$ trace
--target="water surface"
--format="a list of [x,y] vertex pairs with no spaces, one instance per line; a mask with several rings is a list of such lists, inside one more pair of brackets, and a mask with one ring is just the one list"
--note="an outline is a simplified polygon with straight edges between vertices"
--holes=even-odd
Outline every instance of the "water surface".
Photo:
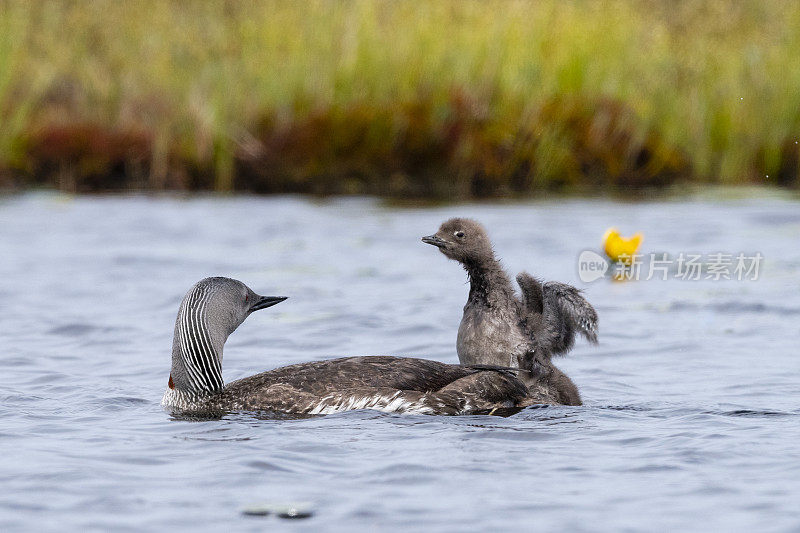
[[[174,198],[25,196],[0,198],[0,369],[0,528],[4,530],[266,530],[346,531],[371,529],[440,531],[504,529],[590,531],[609,530],[800,531],[800,362],[797,351],[800,316],[800,201],[772,197],[632,203],[584,200],[429,208],[390,208],[368,198],[316,202],[290,197]],[[226,382],[280,365],[345,355],[408,355],[455,362],[455,335],[468,288],[463,270],[418,239],[435,231],[441,221],[459,214],[484,221],[507,268],[580,285],[600,313],[600,346],[581,343],[559,364],[581,388],[585,406],[530,408],[509,418],[409,416],[360,411],[302,420],[266,420],[244,413],[206,421],[176,420],[158,406],[168,377],[174,316],[183,293],[202,276],[225,275],[243,280],[259,293],[289,295],[288,301],[249,318],[230,339],[225,351],[224,374]],[[598,247],[601,234],[610,225],[645,232],[644,251],[763,253],[759,281],[657,281],[580,283],[576,269],[579,251]],[[309,502],[315,516],[296,521],[243,516],[241,510],[251,504]]]

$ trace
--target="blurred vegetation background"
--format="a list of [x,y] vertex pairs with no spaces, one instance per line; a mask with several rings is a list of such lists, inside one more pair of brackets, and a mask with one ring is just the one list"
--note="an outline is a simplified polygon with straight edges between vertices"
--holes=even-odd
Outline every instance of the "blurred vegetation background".
[[0,1],[0,186],[6,188],[53,187],[68,191],[147,190],[191,190],[378,194],[399,197],[461,198],[538,195],[549,191],[586,192],[629,190],[686,183],[798,185],[800,137],[800,2],[792,1],[465,1],[159,1]]

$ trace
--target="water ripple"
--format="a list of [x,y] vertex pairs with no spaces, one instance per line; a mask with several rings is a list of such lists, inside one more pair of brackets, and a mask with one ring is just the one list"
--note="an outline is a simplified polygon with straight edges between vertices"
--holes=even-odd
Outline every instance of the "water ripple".
[[[487,205],[456,205],[425,209],[388,208],[368,199],[309,201],[287,197],[265,198],[76,197],[61,203],[57,197],[33,195],[2,199],[0,300],[3,304],[0,399],[0,530],[163,530],[252,530],[300,528],[309,531],[663,530],[792,531],[799,525],[800,471],[796,337],[800,295],[794,288],[800,250],[787,226],[798,222],[797,201],[752,198],[731,203],[709,201],[629,203],[589,200]],[[250,317],[225,348],[225,378],[230,380],[284,364],[355,354],[413,355],[455,362],[455,333],[468,289],[462,269],[418,241],[448,216],[472,216],[486,223],[507,268],[580,285],[575,272],[579,251],[597,248],[603,231],[612,224],[644,232],[652,246],[668,251],[763,251],[766,266],[758,282],[598,282],[581,286],[601,313],[600,347],[581,343],[557,364],[582,388],[584,407],[534,406],[506,416],[439,417],[356,411],[322,417],[290,417],[267,413],[212,413],[204,417],[174,416],[158,406],[168,377],[175,312],[184,292],[196,279],[215,274],[240,277],[256,290],[285,293],[291,298],[277,309]],[[310,502],[314,516],[296,524],[240,514],[251,502]]]

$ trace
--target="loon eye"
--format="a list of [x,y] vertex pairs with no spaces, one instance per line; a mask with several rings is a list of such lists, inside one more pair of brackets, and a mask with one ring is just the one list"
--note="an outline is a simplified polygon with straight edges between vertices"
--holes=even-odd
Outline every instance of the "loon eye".
[[249,294],[246,294],[244,300],[246,304],[249,300]]
[[458,238],[462,238],[465,236],[464,232],[460,231],[457,231],[453,234]]

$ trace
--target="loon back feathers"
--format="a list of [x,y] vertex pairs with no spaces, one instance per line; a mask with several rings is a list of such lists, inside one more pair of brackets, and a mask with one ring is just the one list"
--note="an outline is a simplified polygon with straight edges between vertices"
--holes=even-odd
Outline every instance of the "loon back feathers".
[[572,348],[577,333],[581,333],[590,343],[597,344],[598,318],[596,311],[582,295],[580,290],[570,285],[558,282],[549,282],[543,283],[524,271],[517,276],[517,281],[522,291],[522,320],[527,334],[535,339],[538,345],[548,350],[553,354],[564,354]]
[[354,409],[372,409],[390,412],[451,415],[487,413],[499,408],[510,408],[537,403],[548,403],[555,400],[546,396],[530,397],[527,387],[512,374],[503,369],[473,368],[414,358],[372,356],[368,357],[352,357],[297,364],[262,373],[233,382],[226,387],[217,401],[234,406],[239,409],[263,409],[304,414],[325,414]]

